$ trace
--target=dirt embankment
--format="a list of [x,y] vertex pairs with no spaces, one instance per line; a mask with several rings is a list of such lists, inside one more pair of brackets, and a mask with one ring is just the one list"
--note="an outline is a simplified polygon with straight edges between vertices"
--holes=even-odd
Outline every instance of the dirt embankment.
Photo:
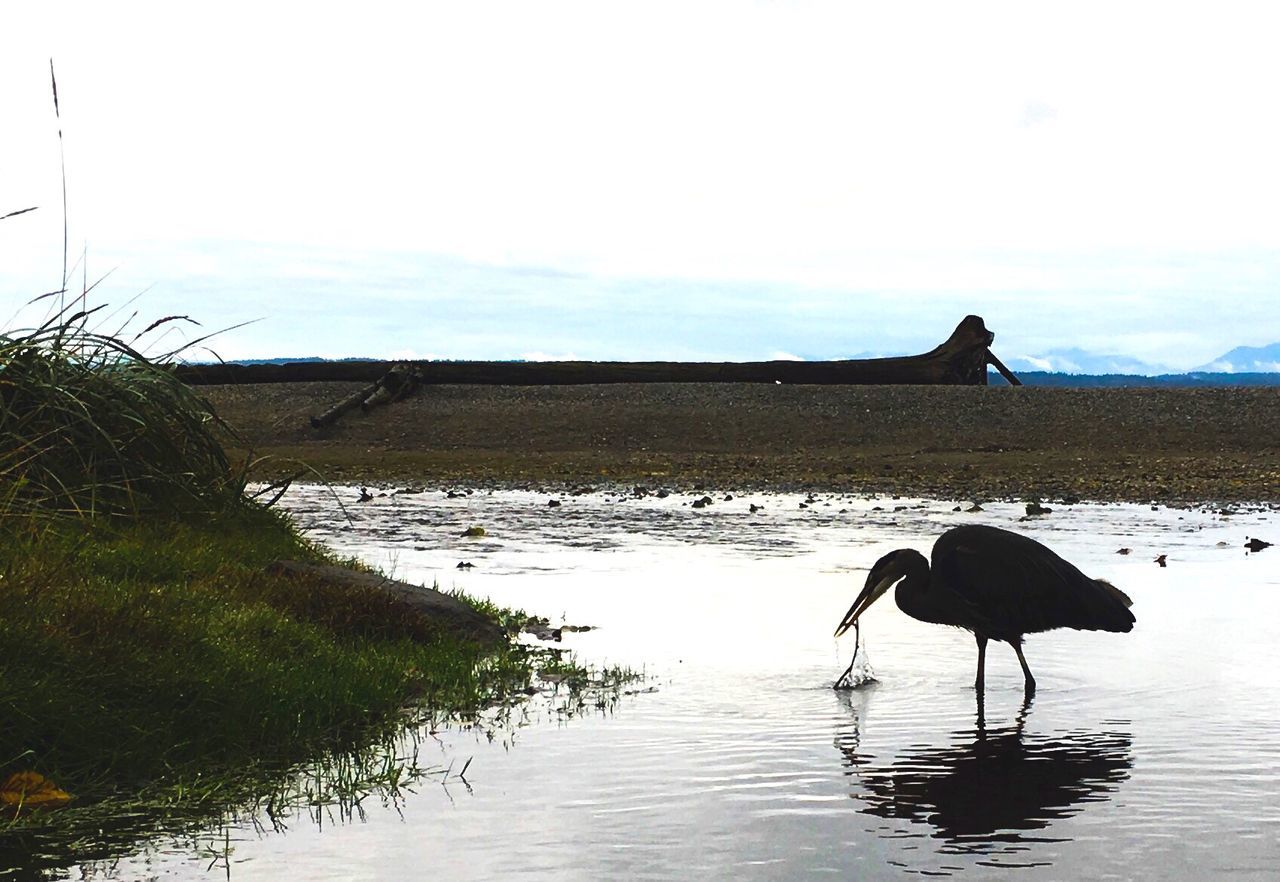
[[356,410],[328,429],[312,430],[308,419],[360,388],[359,383],[302,383],[203,387],[201,391],[257,455],[271,454],[276,473],[297,470],[287,460],[303,461],[334,481],[432,484],[638,483],[657,487],[702,484],[728,488],[817,489],[924,494],[956,499],[1026,497],[1195,503],[1233,501],[1280,502],[1280,389],[1066,389],[1037,387],[813,386],[758,384],[626,384],[583,386],[428,385],[407,400],[363,414]]

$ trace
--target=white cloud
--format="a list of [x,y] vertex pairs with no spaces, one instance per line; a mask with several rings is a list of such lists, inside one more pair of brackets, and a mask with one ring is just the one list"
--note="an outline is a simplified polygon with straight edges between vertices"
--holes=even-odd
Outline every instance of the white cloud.
[[1023,107],[1019,123],[1025,128],[1047,124],[1057,117],[1057,111],[1055,107],[1042,101],[1034,100],[1028,100]]
[[1056,370],[1052,360],[1028,355],[1018,356],[1024,362],[1030,365],[1033,370],[1050,372]]
[[375,356],[389,361],[427,361],[447,359],[449,357],[431,352],[422,353],[410,348],[398,348],[376,353]]
[[539,351],[521,353],[517,358],[527,361],[536,362],[561,361],[578,361],[584,360],[572,352],[558,353],[551,353]]

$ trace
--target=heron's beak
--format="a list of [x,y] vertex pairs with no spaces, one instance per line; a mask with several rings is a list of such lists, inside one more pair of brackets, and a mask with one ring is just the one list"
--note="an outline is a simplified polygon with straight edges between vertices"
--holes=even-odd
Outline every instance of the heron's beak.
[[834,632],[834,637],[839,637],[856,624],[861,614],[886,592],[901,577],[895,573],[878,573],[874,570],[869,575],[866,584]]

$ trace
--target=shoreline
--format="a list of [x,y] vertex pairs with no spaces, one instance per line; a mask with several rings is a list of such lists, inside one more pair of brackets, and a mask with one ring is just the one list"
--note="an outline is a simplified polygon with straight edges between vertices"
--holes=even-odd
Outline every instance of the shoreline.
[[1200,389],[906,386],[794,386],[744,383],[618,384],[595,386],[427,386],[402,402],[347,415],[333,427],[312,430],[308,419],[360,387],[352,382],[205,386],[200,391],[241,438],[231,446],[265,459],[254,477],[278,477],[303,471],[302,480],[320,478],[338,484],[505,487],[644,487],[683,491],[702,486],[730,491],[808,491],[914,495],[960,501],[1007,499],[1154,503],[1193,506],[1248,502],[1280,503],[1280,390],[1256,387]]
[[[815,493],[886,497],[905,496],[953,502],[1021,501],[1156,504],[1189,509],[1241,505],[1280,507],[1280,496],[1240,483],[1234,475],[1255,465],[1246,458],[1208,464],[1194,459],[1167,462],[1161,475],[1136,475],[1130,469],[1142,467],[1142,459],[1092,464],[1088,471],[1065,479],[1057,474],[1017,473],[1001,462],[1002,475],[973,477],[953,471],[950,464],[928,459],[912,463],[910,473],[884,476],[868,473],[841,472],[838,465],[827,471],[769,461],[780,470],[776,478],[745,477],[742,463],[702,457],[692,462],[663,459],[619,464],[610,458],[488,458],[473,456],[450,458],[389,453],[368,462],[367,452],[332,450],[322,456],[283,448],[269,451],[281,460],[258,467],[256,480],[268,482],[290,477],[302,483],[328,483],[337,487],[444,492],[453,489],[531,490],[551,493],[657,491],[676,493]],[[1063,461],[1064,470],[1076,463]],[[596,462],[612,465],[595,469]]]

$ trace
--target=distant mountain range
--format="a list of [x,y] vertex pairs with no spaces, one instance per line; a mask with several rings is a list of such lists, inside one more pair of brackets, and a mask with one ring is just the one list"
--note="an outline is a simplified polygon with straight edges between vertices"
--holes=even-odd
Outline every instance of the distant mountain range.
[[1251,372],[1261,373],[1280,372],[1280,342],[1260,347],[1236,347],[1213,361],[1196,369],[1197,371],[1210,372],[1246,373]]
[[1003,359],[1006,365],[1015,372],[1036,372],[1101,375],[1114,374],[1131,374],[1152,376],[1171,372],[1168,367],[1151,364],[1125,355],[1096,354],[1077,348],[1068,348],[1057,350],[1051,350],[1036,356],[1016,355]]
[[1210,362],[1188,371],[1178,372],[1124,355],[1098,354],[1075,348],[1052,350],[1036,356],[1013,356],[1005,359],[1005,364],[1029,385],[1280,385],[1280,343],[1259,347],[1237,347]]
[[[1032,371],[1015,371],[1019,380],[1026,386],[1087,387],[1210,387],[1280,386],[1280,372],[1250,373],[1210,372],[1194,372],[1148,375],[1117,373],[1105,374],[1059,373]],[[993,370],[988,370],[989,385],[1005,385],[1004,379]]]

